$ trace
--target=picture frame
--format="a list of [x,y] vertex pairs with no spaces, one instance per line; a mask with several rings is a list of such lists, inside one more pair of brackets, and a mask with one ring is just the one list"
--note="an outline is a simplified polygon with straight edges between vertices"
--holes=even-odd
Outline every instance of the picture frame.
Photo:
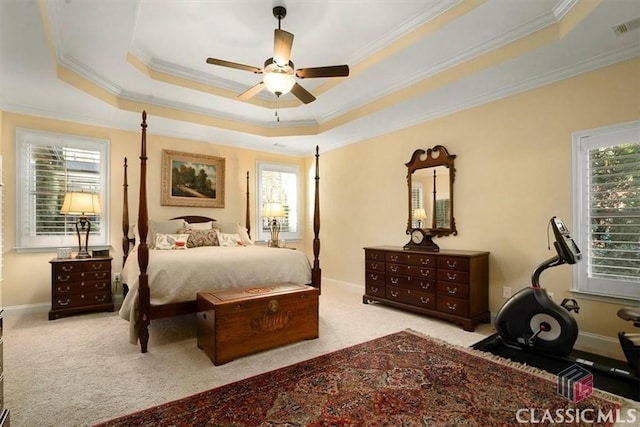
[[225,158],[201,154],[167,150],[162,150],[161,184],[161,205],[174,206],[225,208]]

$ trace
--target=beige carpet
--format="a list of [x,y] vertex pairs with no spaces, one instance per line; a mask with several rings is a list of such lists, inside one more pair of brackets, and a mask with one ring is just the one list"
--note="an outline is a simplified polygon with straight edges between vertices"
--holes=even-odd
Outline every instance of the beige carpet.
[[46,312],[22,315],[6,313],[4,326],[5,394],[6,406],[11,410],[11,426],[86,426],[264,372],[408,328],[466,347],[492,333],[492,325],[482,325],[472,334],[452,324],[378,305],[362,305],[362,289],[325,280],[320,301],[320,338],[245,357],[216,368],[196,344],[196,322],[193,316],[153,321],[150,330],[149,354],[141,354],[138,347],[128,342],[128,324],[115,313],[88,314],[48,321]]

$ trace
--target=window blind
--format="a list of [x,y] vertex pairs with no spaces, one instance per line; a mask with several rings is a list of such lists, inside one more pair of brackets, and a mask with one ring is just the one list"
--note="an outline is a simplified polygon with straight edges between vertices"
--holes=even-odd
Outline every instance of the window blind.
[[588,207],[590,253],[589,260],[589,276],[595,278],[640,282],[640,142],[591,149],[588,154],[589,162]]

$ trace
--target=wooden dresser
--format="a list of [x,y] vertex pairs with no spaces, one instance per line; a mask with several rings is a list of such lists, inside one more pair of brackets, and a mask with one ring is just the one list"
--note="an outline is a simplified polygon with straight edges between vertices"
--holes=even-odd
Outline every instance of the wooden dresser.
[[88,258],[86,259],[54,259],[50,261],[51,267],[52,304],[49,313],[49,320],[77,313],[93,311],[114,311],[111,288],[111,264],[112,258]]
[[442,250],[438,252],[429,252],[410,250],[392,246],[365,247],[365,293],[363,303],[377,302],[447,320],[462,326],[466,331],[474,331],[479,322],[490,322],[490,312],[488,306],[488,260],[489,252],[458,250]]

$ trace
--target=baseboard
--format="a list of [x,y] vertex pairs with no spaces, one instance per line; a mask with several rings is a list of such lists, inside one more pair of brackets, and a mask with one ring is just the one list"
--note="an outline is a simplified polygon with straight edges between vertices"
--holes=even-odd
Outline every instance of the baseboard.
[[596,354],[615,359],[625,361],[626,359],[618,340],[610,337],[584,332],[580,332],[574,348],[583,351]]
[[354,288],[357,288],[363,291],[364,291],[364,286],[362,285],[357,284],[349,282],[342,281],[334,279],[328,278],[323,277],[323,284],[325,284],[329,282],[342,286],[346,286]]
[[[3,307],[6,315],[20,315],[24,314],[47,313],[51,308],[51,303],[37,303],[39,304],[17,305],[11,306],[7,306]],[[112,298],[114,303],[115,311],[118,311],[123,301],[123,297],[121,293],[116,293],[118,294],[113,294]]]

